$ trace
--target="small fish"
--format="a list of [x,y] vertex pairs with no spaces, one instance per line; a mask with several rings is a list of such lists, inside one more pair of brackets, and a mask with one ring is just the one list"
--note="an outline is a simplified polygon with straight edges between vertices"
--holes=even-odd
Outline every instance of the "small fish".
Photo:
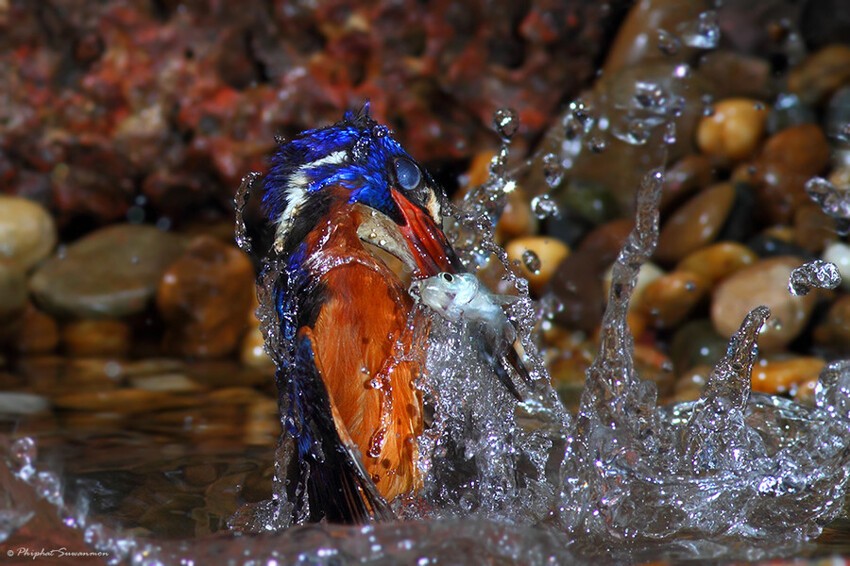
[[[517,301],[519,297],[489,293],[474,274],[441,272],[435,276],[415,281],[411,286],[411,293],[420,303],[425,305],[447,320],[454,322],[465,321],[479,329],[484,339],[484,349],[482,353],[492,362],[498,357],[512,367],[528,384],[531,380],[527,369],[522,362],[514,344],[517,338],[516,330],[505,314],[502,307]],[[500,363],[493,363],[500,380],[517,399],[522,399],[516,387]]]

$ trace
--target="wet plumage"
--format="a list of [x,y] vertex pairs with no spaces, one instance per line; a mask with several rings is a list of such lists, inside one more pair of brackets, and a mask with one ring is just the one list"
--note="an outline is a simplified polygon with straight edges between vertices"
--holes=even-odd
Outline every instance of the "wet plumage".
[[442,194],[427,173],[402,148],[387,129],[368,117],[368,107],[329,127],[304,132],[280,146],[263,181],[263,205],[275,228],[275,237],[261,277],[272,281],[279,351],[275,353],[285,439],[292,443],[286,471],[286,498],[295,504],[295,520],[360,522],[392,516],[387,501],[420,488],[423,482],[417,465],[417,438],[423,431],[423,402],[414,382],[421,372],[420,362],[405,353],[415,338],[407,322],[414,305],[408,291],[409,281],[463,269],[440,227]]

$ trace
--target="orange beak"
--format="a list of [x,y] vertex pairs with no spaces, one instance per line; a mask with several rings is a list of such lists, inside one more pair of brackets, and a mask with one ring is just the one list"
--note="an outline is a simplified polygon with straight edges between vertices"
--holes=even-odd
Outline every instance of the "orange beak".
[[393,199],[400,209],[405,221],[399,228],[406,241],[417,266],[414,276],[418,278],[430,277],[440,272],[456,273],[464,270],[461,263],[442,230],[425,210],[414,204],[393,187],[389,190]]

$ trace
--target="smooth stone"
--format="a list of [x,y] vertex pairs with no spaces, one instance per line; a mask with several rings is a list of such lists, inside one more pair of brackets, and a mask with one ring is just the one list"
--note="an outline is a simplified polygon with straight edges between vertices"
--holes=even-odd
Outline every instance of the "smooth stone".
[[50,397],[87,391],[100,391],[117,388],[119,382],[117,378],[113,376],[113,370],[119,366],[118,362],[93,359],[71,359],[55,356],[22,357],[16,363],[16,372],[25,377],[28,388],[36,393]]
[[25,274],[19,267],[13,264],[0,262],[0,321],[5,321],[12,317],[16,317],[23,311],[27,301],[27,286]]
[[746,98],[727,98],[713,104],[713,114],[702,117],[697,126],[696,139],[699,150],[723,163],[743,160],[753,155],[758,147],[764,133],[768,110],[765,103],[758,100]]
[[797,94],[804,103],[815,105],[824,100],[839,88],[850,81],[850,47],[843,45],[830,45],[808,56],[803,63],[797,66],[788,73],[788,87],[791,92]]
[[560,263],[568,256],[570,251],[568,246],[555,238],[546,236],[528,236],[512,240],[504,247],[510,261],[517,265],[520,273],[524,278],[528,279],[531,290],[539,295],[543,293]]
[[698,319],[687,322],[677,329],[670,342],[670,355],[677,373],[681,374],[690,369],[697,366],[714,366],[725,354],[728,347],[728,341],[718,334],[710,320],[706,319]]
[[176,393],[197,392],[204,391],[205,388],[185,375],[178,373],[173,374],[155,375],[150,375],[134,377],[129,380],[132,387],[143,390],[148,391],[171,392]]
[[844,357],[850,355],[850,295],[843,295],[831,304],[823,321],[813,329],[813,338],[815,343],[822,347],[829,349],[831,353]]
[[709,287],[706,281],[697,274],[685,271],[675,271],[656,279],[646,287],[637,308],[648,315],[650,324],[656,328],[665,329],[674,327],[680,323],[706,295]]
[[800,206],[794,213],[793,223],[794,243],[799,246],[814,254],[820,254],[829,244],[835,240],[835,221],[827,215],[814,203]]
[[809,319],[817,300],[815,293],[802,296],[792,296],[788,291],[788,283],[791,272],[803,262],[798,258],[785,256],[763,260],[732,275],[718,285],[715,291],[711,307],[711,317],[716,329],[721,336],[729,338],[739,329],[741,323],[750,310],[760,305],[765,305],[770,308],[771,317],[758,338],[759,347],[764,351],[774,351],[782,349],[802,331]]
[[803,124],[787,128],[775,134],[767,139],[758,158],[760,164],[776,164],[786,171],[796,173],[808,177],[816,175],[825,169],[829,163],[830,147],[827,139],[820,127],[814,124]]
[[660,204],[661,211],[665,212],[672,207],[680,205],[684,200],[694,193],[716,182],[715,169],[707,156],[699,154],[689,154],[678,161],[665,172],[664,181]]
[[61,330],[61,342],[66,353],[73,357],[106,357],[110,356],[123,357],[130,349],[132,337],[132,331],[129,325],[121,321],[104,319],[105,320],[84,320],[69,322],[64,325]]
[[240,348],[240,361],[244,366],[270,369],[274,368],[274,362],[264,349],[264,337],[262,332],[258,326],[252,326],[243,338]]
[[758,255],[744,245],[736,242],[719,242],[714,244],[698,249],[682,259],[676,266],[676,271],[688,271],[700,275],[711,288],[718,282],[743,268],[753,264],[758,260]]
[[665,222],[660,232],[658,245],[654,257],[661,262],[670,263],[678,261],[687,255],[704,246],[715,239],[725,223],[735,201],[736,194],[733,186],[729,183],[721,183],[708,188],[693,197],[681,207]]
[[247,387],[227,387],[210,392],[207,397],[209,402],[215,404],[233,404],[238,405],[247,404],[251,404],[267,398],[255,389]]
[[254,270],[251,262],[244,253],[235,247],[208,236],[200,236],[191,241],[184,253],[169,266],[159,282],[156,299],[157,307],[167,325],[163,342],[166,350],[183,356],[204,357],[217,357],[226,355],[234,351],[247,328],[245,319],[250,307],[254,288]]
[[16,264],[25,273],[50,254],[57,242],[57,230],[54,220],[47,210],[35,202],[24,198],[0,195],[0,262],[4,261]]
[[[684,22],[696,21],[700,13],[710,9],[711,3],[705,0],[696,0],[692,2],[684,2],[665,0],[644,0],[633,4],[617,33],[610,48],[605,62],[603,75],[607,75],[621,69],[634,66],[639,63],[656,60],[669,60],[671,56],[664,52],[659,44],[658,37],[659,30],[663,29],[675,35],[680,24]],[[686,58],[696,50],[683,44],[678,47],[676,55]]]
[[50,258],[38,268],[30,282],[30,289],[39,305],[49,313],[58,316],[84,319],[91,318],[114,318],[143,312],[154,296],[160,277],[170,263],[181,254],[185,246],[184,238],[146,225],[122,224],[101,229],[68,246],[63,255]]
[[823,359],[814,357],[794,357],[796,358],[774,360],[766,359],[760,359],[753,367],[751,382],[753,391],[774,394],[780,394],[794,391],[799,385],[818,376],[826,363]]
[[31,415],[44,412],[48,410],[50,406],[49,400],[42,396],[29,393],[13,392],[0,392],[0,414],[5,415]]
[[558,323],[569,329],[591,331],[599,324],[606,300],[600,282],[605,270],[613,263],[633,226],[631,221],[622,219],[607,223],[591,231],[581,242],[578,248],[561,263],[551,280],[549,288],[564,307],[555,316]]
[[244,386],[248,387],[265,385],[274,382],[269,378],[273,375],[274,366],[257,368],[240,366],[236,361],[226,360],[219,360],[196,361],[186,366],[185,372],[190,378],[206,387],[215,389],[232,386]]
[[11,345],[14,350],[22,355],[29,356],[52,353],[57,347],[59,342],[59,328],[57,323],[53,318],[39,310],[31,304],[27,304],[18,325]]
[[835,264],[842,279],[840,287],[846,291],[850,291],[850,245],[844,243],[839,241],[835,241],[828,245],[824,250],[821,256],[823,260]]
[[714,95],[718,99],[729,99],[733,97],[744,97],[752,99],[766,99],[772,96],[773,84],[771,80],[771,69],[770,62],[765,58],[750,56],[734,51],[719,49],[705,53],[700,59],[697,73],[711,84],[716,85]]
[[200,403],[200,399],[187,396],[176,396],[165,392],[136,389],[116,389],[107,391],[95,391],[63,395],[53,399],[56,407],[67,410],[116,412],[126,414],[145,413],[163,409],[194,406]]

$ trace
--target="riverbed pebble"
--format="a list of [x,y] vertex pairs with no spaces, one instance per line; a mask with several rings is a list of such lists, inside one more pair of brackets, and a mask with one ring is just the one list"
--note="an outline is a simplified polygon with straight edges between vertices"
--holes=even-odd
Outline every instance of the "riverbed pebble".
[[552,237],[533,236],[514,239],[506,245],[505,249],[509,259],[517,265],[521,275],[528,279],[530,288],[537,294],[542,294],[559,265],[569,255],[570,251],[567,245],[556,238]]
[[668,263],[677,261],[713,241],[719,234],[735,202],[735,190],[731,183],[721,183],[708,188],[693,197],[681,207],[663,224],[655,254],[658,261]]
[[737,331],[746,314],[755,307],[765,305],[771,309],[771,318],[758,337],[758,343],[763,352],[781,350],[802,331],[808,321],[817,300],[815,292],[802,296],[792,296],[788,291],[788,283],[791,271],[802,263],[799,258],[785,256],[775,258],[765,259],[735,273],[722,282],[715,291],[711,307],[711,317],[716,329],[723,337],[728,338]]
[[160,279],[156,299],[158,310],[168,326],[163,341],[166,351],[186,356],[201,357],[216,357],[226,355],[234,351],[240,338],[246,329],[245,314],[249,309],[254,288],[254,271],[250,260],[238,249],[209,236],[201,236],[192,240],[184,254],[170,265]]
[[22,271],[27,271],[50,254],[57,242],[57,230],[53,218],[45,208],[29,199],[4,195],[0,195],[0,261],[16,264]]
[[181,254],[185,246],[183,238],[151,226],[127,224],[119,224],[98,230],[67,246],[62,253],[47,260],[36,270],[30,282],[30,288],[40,308],[55,316],[80,318],[113,318],[143,312],[154,297],[157,285],[166,267]]
[[768,111],[765,104],[758,100],[746,98],[729,98],[718,101],[713,105],[711,115],[703,117],[698,124],[696,138],[698,146],[702,152],[723,162],[742,160],[754,154],[764,132]]

